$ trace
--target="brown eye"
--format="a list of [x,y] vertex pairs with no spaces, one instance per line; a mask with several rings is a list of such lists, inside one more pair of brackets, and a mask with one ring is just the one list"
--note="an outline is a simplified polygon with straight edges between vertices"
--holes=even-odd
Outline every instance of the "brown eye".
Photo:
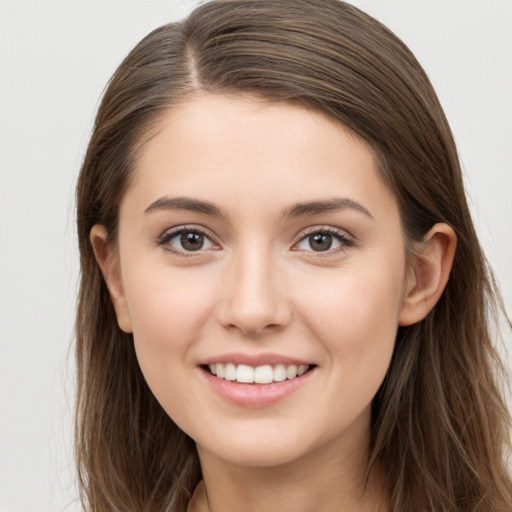
[[179,229],[175,229],[164,234],[158,241],[158,245],[162,246],[168,250],[177,254],[197,252],[212,249],[218,248],[208,235],[204,233],[200,230],[195,228],[181,228]]
[[194,232],[183,232],[180,236],[180,241],[182,248],[186,251],[196,251],[202,249],[204,245],[205,239],[204,235],[200,233]]
[[311,235],[307,238],[309,245],[313,251],[317,251],[319,252],[328,250],[332,247],[333,243],[333,239],[332,235],[328,234],[320,233],[315,234]]
[[307,234],[294,246],[293,250],[321,253],[322,252],[334,252],[354,246],[354,241],[345,234],[345,232],[332,229],[322,228]]

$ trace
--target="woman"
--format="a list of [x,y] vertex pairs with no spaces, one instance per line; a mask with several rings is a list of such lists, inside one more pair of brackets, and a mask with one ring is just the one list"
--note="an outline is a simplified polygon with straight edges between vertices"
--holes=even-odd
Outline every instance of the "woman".
[[183,22],[161,27],[142,40],[119,67],[103,97],[77,188],[78,223],[82,276],[77,323],[78,398],[77,415],[77,453],[84,503],[89,510],[203,510],[506,511],[512,506],[511,480],[505,463],[508,447],[509,418],[497,384],[500,366],[491,342],[489,322],[500,303],[468,212],[457,154],[446,119],[426,75],[408,49],[382,25],[355,8],[336,0],[236,0],[207,2]]

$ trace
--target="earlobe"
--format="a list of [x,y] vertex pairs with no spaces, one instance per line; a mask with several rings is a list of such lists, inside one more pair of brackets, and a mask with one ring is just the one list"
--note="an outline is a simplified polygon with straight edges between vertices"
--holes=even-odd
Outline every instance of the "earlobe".
[[431,311],[441,296],[448,281],[453,262],[457,240],[454,230],[448,225],[444,223],[438,223],[432,227],[423,240],[416,248],[411,257],[410,267],[404,291],[404,297],[399,318],[399,325],[404,326],[411,325],[420,321]]
[[116,314],[119,327],[125,332],[129,333],[133,332],[127,303],[120,272],[117,255],[108,242],[108,234],[106,228],[101,225],[94,225],[90,233],[90,240],[92,245],[96,260],[100,268],[108,288],[110,295]]

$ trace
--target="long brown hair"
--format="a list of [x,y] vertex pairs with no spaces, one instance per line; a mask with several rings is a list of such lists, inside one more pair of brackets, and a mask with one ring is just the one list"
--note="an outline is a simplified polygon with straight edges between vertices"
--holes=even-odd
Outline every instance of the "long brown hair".
[[138,367],[132,337],[119,329],[109,295],[88,239],[92,225],[103,224],[109,232],[109,243],[115,245],[119,205],[127,186],[139,152],[164,112],[182,99],[200,90],[223,94],[251,94],[268,101],[286,101],[323,111],[348,127],[373,148],[383,176],[396,195],[407,241],[420,240],[436,222],[447,222],[456,232],[458,244],[450,280],[438,304],[422,322],[398,330],[394,354],[387,376],[373,402],[370,464],[379,463],[386,475],[393,511],[503,512],[512,510],[512,483],[505,461],[510,449],[510,420],[499,386],[502,368],[491,340],[491,328],[502,303],[478,242],[466,200],[457,153],[447,120],[427,76],[407,47],[382,24],[350,5],[336,0],[217,0],[199,7],[184,22],[165,25],[145,37],[130,53],[113,76],[101,102],[77,186],[77,219],[81,266],[81,278],[76,327],[76,354],[78,369],[78,393],[76,423],[76,456],[84,507],[93,512],[183,511],[202,474],[194,444],[171,420],[153,397]]

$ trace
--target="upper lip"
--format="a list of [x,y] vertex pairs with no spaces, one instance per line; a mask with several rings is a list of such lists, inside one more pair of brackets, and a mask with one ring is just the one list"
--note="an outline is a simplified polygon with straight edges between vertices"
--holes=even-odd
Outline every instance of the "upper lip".
[[311,361],[309,361],[289,356],[272,353],[249,354],[245,353],[234,353],[233,352],[210,357],[200,362],[199,366],[220,363],[231,363],[236,365],[243,364],[254,367],[266,365],[275,365],[279,364],[290,365],[312,365]]

